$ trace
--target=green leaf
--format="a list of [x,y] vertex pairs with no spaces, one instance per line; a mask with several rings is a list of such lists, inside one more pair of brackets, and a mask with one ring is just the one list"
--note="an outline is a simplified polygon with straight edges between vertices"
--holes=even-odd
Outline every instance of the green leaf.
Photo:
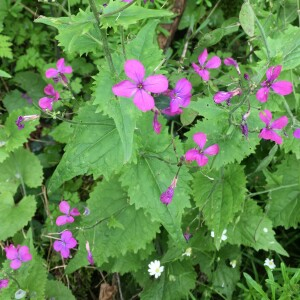
[[75,298],[72,293],[62,282],[53,280],[47,280],[46,285],[46,287],[45,296],[50,299],[62,300],[65,299],[71,300],[75,300]]
[[185,109],[184,109],[182,114],[180,114],[180,120],[183,126],[187,126],[191,124],[194,120],[197,117],[198,113],[192,109],[188,108],[187,108]]
[[12,76],[6,72],[2,70],[0,70],[0,77],[9,78],[13,77]]
[[32,113],[32,109],[28,108],[24,108],[21,110],[15,110],[11,113],[9,115],[5,122],[5,126],[0,128],[0,134],[1,140],[3,144],[3,148],[6,152],[10,152],[22,146],[26,142],[29,137],[31,132],[36,130],[35,127],[38,123],[39,119],[31,121],[23,122],[25,126],[22,130],[18,130],[18,128],[15,122],[19,116],[26,115]]
[[[146,284],[143,288],[143,291],[140,295],[141,299],[144,300],[162,299],[166,300],[183,299],[187,299],[189,291],[195,287],[196,274],[193,267],[191,262],[188,261],[180,262],[177,261],[166,265],[164,270],[159,278],[155,280],[149,279]],[[146,273],[146,266],[144,271]]]
[[242,5],[242,7],[239,16],[240,23],[242,27],[246,34],[252,37],[254,36],[255,22],[255,15],[251,6],[250,3],[247,2]]
[[31,219],[34,215],[36,210],[36,202],[34,196],[27,196],[22,199],[19,203],[15,204],[13,198],[11,194],[7,192],[0,193],[0,204],[1,202],[0,211],[1,226],[0,233],[0,240],[4,241],[8,238],[14,236],[16,232],[22,229]]
[[86,105],[80,109],[78,115],[74,120],[78,122],[89,123],[87,124],[79,124],[75,126],[73,135],[65,148],[65,152],[49,183],[48,191],[54,191],[65,181],[69,180],[78,175],[87,174],[93,174],[95,178],[101,175],[109,177],[115,172],[116,172],[122,167],[123,157],[123,153],[122,146],[119,135],[112,119],[106,117],[99,113],[95,113],[95,108],[91,105]]
[[56,126],[49,134],[50,135],[57,141],[60,143],[67,143],[72,135],[74,130],[74,125],[70,123],[66,122],[62,122],[62,123]]
[[10,40],[10,37],[3,35],[0,34],[0,58],[4,58],[4,57],[12,59],[13,57],[11,48],[12,44],[9,40]]
[[230,165],[218,172],[214,172],[209,174],[214,180],[208,178],[199,173],[195,176],[193,184],[193,192],[195,201],[197,205],[202,212],[203,213],[206,225],[215,233],[215,244],[218,250],[221,242],[221,237],[223,230],[227,228],[230,222],[232,222],[236,213],[242,209],[242,204],[244,200],[246,191],[246,180],[242,166],[236,165]]
[[252,200],[247,200],[244,205],[243,212],[238,214],[235,223],[228,228],[228,241],[233,244],[248,246],[252,247],[257,251],[261,249],[266,250],[273,250],[280,254],[288,256],[288,254],[276,240],[274,231],[272,229],[272,222],[257,204]]
[[[145,114],[144,118],[137,125],[138,129],[136,133],[140,135],[140,147],[136,164],[131,164],[126,166],[121,177],[122,185],[128,187],[128,193],[130,197],[130,202],[135,204],[136,208],[143,208],[151,215],[151,219],[160,222],[166,229],[172,237],[179,245],[184,243],[181,227],[181,218],[184,208],[190,206],[189,201],[189,188],[188,183],[190,176],[187,172],[186,168],[181,168],[172,203],[167,206],[161,203],[160,196],[170,185],[178,169],[176,161],[176,156],[169,142],[170,138],[165,130],[159,135],[155,134],[151,126],[152,118],[152,114]],[[181,145],[176,145],[177,153],[182,153]]]
[[103,12],[103,16],[101,18],[101,23],[104,28],[122,26],[126,28],[130,25],[136,23],[140,20],[144,20],[148,18],[158,18],[174,16],[172,12],[162,9],[157,10],[152,9],[148,9],[134,4],[122,11],[118,13],[109,16],[105,16],[105,14],[109,14],[121,8],[127,4],[117,1],[113,1],[115,2],[110,2],[110,4],[104,8]]
[[[128,203],[128,196],[121,186],[117,178],[113,178],[109,181],[100,182],[91,194],[86,206],[90,209],[90,214],[83,220],[82,227],[87,228],[82,235],[79,235],[79,244],[82,245],[79,250],[80,254],[76,262],[76,256],[72,265],[81,265],[83,261],[87,265],[85,245],[86,240],[89,241],[91,250],[96,263],[99,266],[108,261],[109,256],[119,258],[120,255],[124,255],[128,252],[136,252],[142,249],[145,249],[147,244],[154,238],[159,230],[159,223],[152,221],[143,209],[137,209]],[[120,226],[110,226],[110,221],[113,217]]]
[[[300,207],[300,160],[297,160],[294,155],[287,154],[281,164],[277,165],[277,170],[271,176],[267,176],[267,189],[274,190],[269,192],[269,200],[266,210],[268,216],[273,222],[274,226],[283,226],[286,228],[292,227],[297,228],[300,221],[300,217],[299,213]],[[279,178],[279,182],[271,178]]]
[[254,280],[253,280],[251,276],[246,273],[243,273],[244,276],[246,280],[249,287],[250,288],[252,288],[256,290],[262,298],[260,299],[265,300],[269,300],[269,298],[265,292],[263,290],[261,286],[262,285],[260,285]]
[[1,172],[0,173],[0,186],[3,187],[1,191],[7,191],[13,194],[15,193],[19,185],[23,183],[27,186],[31,188],[35,188],[41,186],[43,179],[43,172],[42,167],[37,157],[32,153],[22,148],[21,148],[10,154],[8,158],[0,165]]

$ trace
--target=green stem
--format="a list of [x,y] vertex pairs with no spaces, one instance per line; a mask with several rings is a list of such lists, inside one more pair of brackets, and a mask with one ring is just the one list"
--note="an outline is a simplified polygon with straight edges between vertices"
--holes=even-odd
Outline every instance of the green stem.
[[284,105],[286,109],[292,120],[292,123],[294,126],[296,119],[293,114],[285,98],[283,96],[284,100]]
[[262,38],[266,48],[268,61],[270,61],[270,51],[267,40],[264,29],[263,28],[261,24],[255,14],[255,19],[259,29],[261,33]]
[[115,73],[115,70],[109,48],[107,36],[107,33],[105,29],[100,29],[100,20],[96,5],[94,0],[89,0],[89,3],[92,11],[96,20],[97,24],[95,27],[96,30],[99,36],[99,37],[103,44],[103,48],[104,54],[108,63],[111,73]]
[[132,5],[137,1],[135,0],[122,7],[121,8],[114,11],[106,14],[102,14],[101,17],[101,18],[104,17],[112,16],[113,15],[121,12],[126,9]]
[[250,198],[255,196],[258,195],[271,192],[276,191],[282,189],[290,188],[291,187],[295,187],[299,185],[297,184],[293,184],[289,185],[282,186],[275,188],[259,192],[254,193],[250,193],[246,196]]
[[119,26],[119,27],[121,34],[121,39],[122,49],[123,55],[125,60],[127,60],[126,54],[125,43],[124,28],[121,26]]

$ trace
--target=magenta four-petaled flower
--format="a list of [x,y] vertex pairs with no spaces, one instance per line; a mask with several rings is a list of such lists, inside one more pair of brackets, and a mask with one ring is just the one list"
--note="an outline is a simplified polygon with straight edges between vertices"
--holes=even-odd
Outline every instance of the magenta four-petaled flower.
[[154,108],[155,104],[154,99],[149,93],[160,93],[165,92],[168,88],[168,81],[166,77],[162,75],[155,75],[149,76],[144,79],[145,75],[145,69],[143,65],[140,61],[136,60],[126,60],[124,67],[125,73],[130,80],[125,80],[113,86],[112,89],[113,93],[117,96],[128,98],[134,97],[133,101],[137,108],[144,112],[148,111]]
[[47,110],[46,109],[51,111],[53,107],[53,102],[56,102],[60,97],[59,93],[57,92],[51,84],[48,84],[44,89],[44,93],[49,96],[52,96],[50,97],[44,97],[39,100],[39,105],[43,110]]
[[152,124],[153,128],[153,130],[154,130],[156,134],[160,134],[162,127],[163,126],[159,123],[158,119],[159,111],[157,110],[154,111],[154,116]]
[[219,103],[218,104],[224,101],[226,101],[229,106],[231,98],[237,95],[241,95],[242,94],[242,90],[239,88],[236,89],[228,92],[220,91],[215,94],[213,98],[215,103]]
[[77,243],[76,239],[72,236],[72,232],[67,230],[61,234],[61,239],[54,242],[53,247],[56,252],[60,252],[62,257],[64,258],[68,258],[70,255],[70,249],[75,248],[77,244]]
[[74,216],[79,216],[80,214],[80,213],[77,208],[72,208],[70,211],[70,206],[68,202],[64,200],[60,202],[59,206],[59,210],[66,215],[60,216],[56,219],[56,225],[59,226],[65,225],[67,223],[73,223],[74,221]]
[[296,129],[293,133],[293,136],[296,138],[300,139],[300,128]]
[[270,88],[276,93],[283,96],[292,93],[293,89],[292,83],[287,81],[276,81],[281,72],[282,67],[283,66],[279,65],[278,66],[274,66],[269,68],[266,73],[267,80],[263,81],[261,85],[263,87],[258,90],[256,94],[256,98],[262,103],[267,101],[268,100]]
[[288,123],[288,119],[285,115],[277,119],[272,122],[272,113],[268,110],[263,110],[265,111],[259,113],[259,116],[262,121],[266,124],[266,127],[262,129],[259,135],[260,138],[267,140],[271,140],[278,144],[282,144],[282,139],[280,135],[273,130],[280,130],[284,128],[287,124]]
[[88,254],[87,257],[88,262],[92,265],[94,265],[94,261],[90,248],[89,243],[90,242],[86,241],[86,249]]
[[181,106],[182,107],[186,107],[190,104],[191,96],[192,85],[187,79],[183,78],[179,80],[178,80],[176,84],[174,89],[166,93],[170,98],[170,103],[169,107],[162,110],[163,113],[167,115],[173,116],[174,115],[181,114],[182,112]]
[[207,49],[203,49],[205,50],[199,55],[198,59],[200,66],[200,68],[197,64],[193,63],[192,62],[192,66],[195,72],[200,76],[201,76],[204,81],[208,81],[210,77],[210,74],[208,70],[206,69],[214,69],[219,68],[221,64],[221,60],[218,56],[214,56],[210,59],[207,61],[208,54]]
[[172,182],[170,186],[168,187],[166,191],[165,191],[161,194],[160,199],[163,204],[169,205],[172,201],[174,194],[174,190],[175,190],[178,178],[176,175]]
[[65,58],[62,58],[58,60],[56,65],[57,67],[57,69],[51,68],[47,70],[45,74],[46,78],[53,78],[54,82],[57,83],[58,81],[62,81],[66,84],[69,82],[64,74],[69,74],[73,71],[71,66],[65,66],[64,59]]
[[6,288],[8,286],[9,280],[7,279],[1,279],[0,282],[0,289]]
[[204,148],[205,145],[207,141],[207,138],[205,133],[200,132],[195,134],[194,133],[193,138],[194,142],[198,145],[198,149],[191,149],[186,152],[185,157],[186,161],[196,161],[199,166],[201,167],[205,166],[208,162],[208,157],[205,155],[213,156],[219,153],[219,148],[218,144],[215,144],[205,149]]
[[241,74],[237,61],[232,58],[225,58],[224,60],[224,64],[228,66],[232,65],[233,66],[235,67],[239,75]]
[[12,244],[11,244],[7,247],[5,247],[6,257],[7,259],[11,260],[10,267],[13,269],[19,269],[24,261],[25,262],[32,260],[32,256],[29,251],[29,249],[27,246],[23,246],[17,245],[17,247],[16,247]]

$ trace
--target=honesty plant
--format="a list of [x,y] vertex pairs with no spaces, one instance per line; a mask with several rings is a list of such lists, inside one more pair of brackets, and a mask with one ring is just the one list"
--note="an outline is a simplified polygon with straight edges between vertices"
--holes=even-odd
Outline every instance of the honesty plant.
[[10,267],[13,269],[18,269],[21,267],[22,263],[32,260],[32,256],[29,251],[29,248],[26,246],[17,245],[17,247],[16,247],[12,244],[11,244],[7,247],[5,247],[6,257],[7,259],[11,260]]
[[224,102],[222,101],[226,101],[228,106],[229,104],[230,106],[230,102],[231,98],[237,95],[241,95],[242,94],[242,90],[239,88],[238,88],[234,90],[229,92],[220,91],[218,92],[213,96],[214,102],[218,104]]
[[140,61],[136,60],[127,60],[124,66],[125,74],[132,80],[125,80],[113,86],[112,91],[117,96],[128,98],[134,97],[133,101],[137,108],[144,112],[148,111],[154,108],[155,104],[154,98],[149,93],[162,93],[166,91],[168,87],[168,81],[166,77],[162,75],[151,75],[144,79],[145,75],[145,69],[143,65]]
[[49,96],[52,96],[50,97],[44,97],[39,100],[39,105],[43,110],[47,110],[51,111],[53,108],[53,102],[57,102],[60,97],[60,95],[54,88],[51,84],[48,84],[44,89],[44,93]]
[[56,219],[56,225],[59,226],[65,225],[67,223],[73,223],[74,221],[74,217],[80,215],[80,213],[77,208],[72,208],[70,211],[70,206],[68,202],[64,200],[60,202],[59,206],[59,210],[66,215],[60,216]]
[[219,68],[221,64],[221,60],[218,56],[214,56],[210,59],[207,61],[208,54],[207,49],[203,49],[205,50],[199,55],[198,60],[200,66],[194,63],[192,63],[192,66],[194,70],[204,81],[208,81],[210,78],[210,74],[208,70],[206,69],[214,69]]
[[39,118],[41,116],[36,114],[36,115],[20,116],[18,118],[15,123],[16,123],[17,126],[19,130],[23,129],[25,125],[22,123],[25,122],[32,120],[35,120]]
[[177,180],[178,180],[177,175],[173,180],[171,184],[167,189],[166,191],[161,194],[160,199],[160,200],[162,203],[167,205],[171,203],[174,195],[174,189],[176,188]]
[[71,74],[72,72],[73,71],[71,66],[65,66],[64,59],[65,58],[62,58],[58,60],[56,65],[57,67],[57,69],[53,68],[50,68],[46,70],[45,74],[46,78],[53,78],[54,82],[56,83],[60,81],[61,81],[66,84],[68,83],[68,79],[66,78],[65,74]]
[[9,282],[9,280],[7,279],[1,279],[0,282],[0,290],[7,287]]
[[67,230],[61,234],[61,237],[59,241],[58,240],[54,242],[53,247],[56,252],[60,252],[62,257],[65,258],[71,257],[70,256],[70,249],[75,248],[77,244],[77,242],[75,238],[73,236],[71,231]]
[[272,88],[274,92],[280,95],[287,95],[291,93],[292,93],[293,88],[292,83],[291,83],[287,81],[276,81],[281,72],[282,67],[283,66],[279,65],[277,66],[271,67],[267,70],[266,74],[267,80],[263,81],[261,85],[263,87],[258,90],[256,94],[256,98],[262,103],[267,101],[269,96],[270,88]]
[[237,61],[232,58],[225,58],[224,60],[224,64],[228,66],[232,66],[230,65],[234,66],[240,76],[241,74]]
[[262,129],[259,135],[259,137],[264,139],[267,140],[271,140],[278,144],[282,144],[282,140],[281,136],[274,130],[280,130],[284,128],[287,124],[288,123],[288,119],[285,115],[277,119],[272,122],[272,113],[268,110],[263,110],[265,111],[259,113],[259,116],[262,121],[266,124],[266,127]]

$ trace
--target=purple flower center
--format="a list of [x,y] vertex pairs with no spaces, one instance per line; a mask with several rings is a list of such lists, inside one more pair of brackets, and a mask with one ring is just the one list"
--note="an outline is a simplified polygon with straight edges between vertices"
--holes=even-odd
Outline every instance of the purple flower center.
[[140,89],[144,89],[143,83],[138,83],[137,88]]

